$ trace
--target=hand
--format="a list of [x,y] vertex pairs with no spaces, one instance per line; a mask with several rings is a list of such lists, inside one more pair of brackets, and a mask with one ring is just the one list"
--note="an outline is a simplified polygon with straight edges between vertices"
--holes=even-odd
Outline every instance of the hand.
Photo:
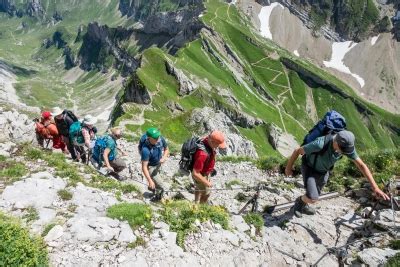
[[149,183],[148,188],[151,190],[155,190],[155,184],[153,180],[150,180]]
[[376,197],[382,198],[384,200],[390,200],[390,197],[381,190],[378,188],[374,189],[373,191]]
[[110,172],[115,172],[113,167],[109,166],[107,166],[107,170]]
[[162,157],[160,160],[160,162],[162,165],[165,161],[166,163],[167,158],[166,157]]
[[128,156],[128,152],[127,154],[125,151],[122,151],[122,156]]
[[293,175],[293,170],[290,168],[286,167],[285,170],[285,175],[289,177]]
[[206,185],[205,183],[206,187],[211,187],[209,188],[213,187],[213,185],[210,181],[207,181]]

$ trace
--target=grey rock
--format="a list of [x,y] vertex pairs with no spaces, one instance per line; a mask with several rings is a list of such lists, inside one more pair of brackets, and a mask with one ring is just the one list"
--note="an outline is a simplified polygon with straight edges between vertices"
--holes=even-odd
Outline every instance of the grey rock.
[[293,153],[294,149],[298,148],[299,146],[293,135],[283,132],[283,130],[274,124],[269,125],[269,135],[268,139],[273,148],[275,149],[281,154],[285,157],[288,157]]
[[122,222],[120,226],[121,229],[120,233],[118,237],[118,241],[123,242],[129,243],[134,242],[136,241],[136,237],[133,233],[132,229],[130,227],[127,223]]
[[60,238],[64,234],[63,227],[59,225],[56,225],[51,229],[45,237],[44,239],[47,243],[48,242],[54,241]]
[[174,67],[169,61],[166,61],[166,68],[168,73],[176,78],[179,84],[179,89],[178,94],[182,96],[184,95],[188,95],[189,94],[198,88],[198,85],[191,80],[185,75],[183,71],[179,69]]
[[368,248],[358,253],[358,256],[361,261],[369,266],[373,267],[378,266],[383,266],[388,259],[389,258],[395,255],[396,255],[397,251],[388,248],[384,249],[376,248]]

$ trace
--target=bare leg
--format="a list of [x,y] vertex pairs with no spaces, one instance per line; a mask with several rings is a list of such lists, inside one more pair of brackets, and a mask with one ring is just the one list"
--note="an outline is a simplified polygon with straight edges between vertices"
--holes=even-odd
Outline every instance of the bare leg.
[[200,199],[200,203],[202,204],[206,204],[210,195],[211,194],[205,195],[207,194],[202,194]]
[[194,195],[195,193],[195,201],[194,199],[195,203],[199,203],[201,195],[201,192],[197,191],[195,191]]

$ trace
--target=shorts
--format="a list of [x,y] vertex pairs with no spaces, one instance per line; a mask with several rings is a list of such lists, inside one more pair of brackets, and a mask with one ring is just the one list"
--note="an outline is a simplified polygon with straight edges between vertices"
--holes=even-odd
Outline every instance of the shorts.
[[[193,177],[192,177],[194,182],[195,190],[196,191],[200,191],[200,193],[206,195],[210,195],[211,192],[210,187],[205,186],[204,184],[198,181]],[[203,176],[208,180],[206,181],[210,181],[210,178],[207,176]]]
[[162,179],[164,179],[162,171],[161,164],[157,164],[159,165],[153,166],[148,165],[149,174],[156,186],[156,189],[161,189],[165,191],[167,191],[169,188],[168,184]]
[[305,161],[305,158],[303,157],[301,168],[301,172],[303,177],[304,186],[306,190],[306,196],[311,199],[314,200],[318,200],[320,195],[323,188],[326,184],[328,180],[329,176],[329,172],[323,173],[318,172],[313,169],[314,168],[309,167]]

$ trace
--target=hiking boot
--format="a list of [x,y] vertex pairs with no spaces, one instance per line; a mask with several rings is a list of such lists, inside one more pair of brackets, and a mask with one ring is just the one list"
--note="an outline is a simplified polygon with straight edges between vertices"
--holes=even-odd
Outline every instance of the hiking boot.
[[302,216],[302,214],[310,215],[314,215],[315,213],[315,209],[314,209],[304,202],[303,201],[301,198],[302,197],[298,197],[295,202],[295,204],[293,208],[295,216],[299,218],[303,217]]

